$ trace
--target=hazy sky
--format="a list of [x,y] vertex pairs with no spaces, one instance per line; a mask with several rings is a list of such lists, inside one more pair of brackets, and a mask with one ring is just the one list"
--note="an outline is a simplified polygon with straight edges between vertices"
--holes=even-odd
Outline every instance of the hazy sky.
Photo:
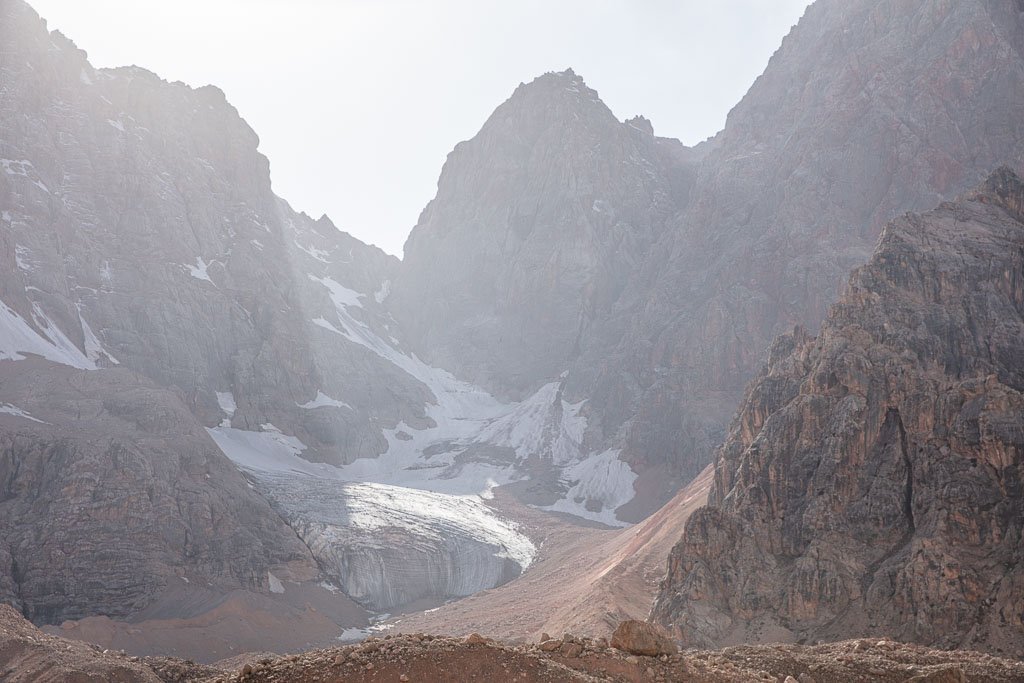
[[141,65],[169,80],[218,85],[261,137],[261,149],[270,159],[274,190],[296,208],[317,217],[326,212],[338,226],[397,255],[424,205],[432,198],[443,161],[456,142],[473,137],[487,117],[519,84],[547,71],[574,68],[621,119],[642,113],[653,121],[656,133],[695,143],[719,131],[730,108],[738,102],[808,3],[804,0],[368,0],[28,0],[44,17],[88,52],[95,66]]

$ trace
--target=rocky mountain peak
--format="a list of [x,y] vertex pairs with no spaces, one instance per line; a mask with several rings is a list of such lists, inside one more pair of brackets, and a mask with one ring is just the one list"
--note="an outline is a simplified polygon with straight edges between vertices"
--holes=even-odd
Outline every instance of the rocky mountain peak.
[[390,303],[421,356],[500,395],[520,395],[560,375],[578,354],[586,328],[613,305],[634,268],[676,208],[678,150],[664,146],[640,126],[620,122],[581,77],[569,70],[547,73],[520,87],[491,115],[475,137],[456,146],[443,167],[435,199],[425,209],[406,243],[403,269]]
[[597,91],[589,87],[582,76],[578,75],[573,69],[569,68],[561,72],[553,71],[547,72],[537,77],[529,83],[520,83],[507,102],[532,107],[546,99],[550,106],[560,100],[582,104],[600,102]]
[[964,196],[966,200],[972,200],[995,203],[1008,211],[1020,216],[1024,215],[1024,182],[1010,167],[1004,166],[993,172],[978,189]]
[[609,130],[619,123],[595,90],[586,85],[582,78],[569,69],[562,72],[548,72],[527,83],[521,83],[504,103],[498,106],[474,138],[456,146],[443,170],[440,183],[444,183],[446,174],[454,173],[459,166],[471,163],[466,158],[482,154],[490,154],[500,148],[504,153],[514,152],[515,156],[504,163],[525,162],[533,150],[542,146],[562,154],[579,155],[583,150],[600,144]]

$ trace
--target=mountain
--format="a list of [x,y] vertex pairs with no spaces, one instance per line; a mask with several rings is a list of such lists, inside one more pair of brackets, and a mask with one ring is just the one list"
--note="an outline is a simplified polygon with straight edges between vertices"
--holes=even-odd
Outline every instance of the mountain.
[[[141,68],[100,69],[21,0],[0,0],[0,260],[0,476],[0,597],[39,623],[96,617],[67,627],[69,633],[105,632],[111,642],[153,643],[174,619],[195,635],[189,647],[225,648],[225,622],[270,623],[301,640],[311,624],[364,629],[372,612],[425,609],[512,581],[543,556],[532,514],[570,515],[574,523],[619,527],[649,516],[705,468],[772,337],[799,324],[815,330],[849,269],[867,258],[886,219],[954,197],[999,164],[1023,165],[1024,23],[1018,2],[990,0],[922,3],[820,0],[809,9],[717,136],[693,148],[660,136],[643,116],[620,122],[575,72],[548,73],[520,87],[444,165],[436,194],[409,237],[404,262],[358,241],[331,223],[296,212],[276,194],[256,135],[218,89],[167,82]],[[630,569],[628,591],[597,577],[609,605],[632,614],[652,584],[649,543]],[[578,595],[551,623],[594,623],[594,606]],[[612,560],[634,548],[625,532],[604,546]],[[652,520],[678,524],[689,509],[678,504]],[[675,527],[645,534],[660,548]],[[588,564],[598,574],[624,564]]]
[[717,458],[709,504],[689,517],[683,538],[674,549],[653,615],[691,644],[824,639],[879,635],[946,648],[980,649],[1022,656],[1023,577],[1018,567],[1024,557],[1021,471],[1024,449],[1024,183],[1005,167],[991,175],[980,188],[923,215],[909,214],[887,225],[869,262],[852,275],[845,293],[830,311],[817,338],[799,329],[776,340],[769,360],[750,387]]
[[410,236],[391,306],[416,353],[501,395],[517,396],[566,372],[564,395],[571,404],[586,399],[583,454],[613,454],[635,474],[630,501],[586,499],[591,473],[569,473],[562,484],[593,509],[615,505],[617,519],[635,521],[654,510],[704,467],[772,339],[797,323],[815,330],[850,269],[866,260],[884,223],[904,211],[926,209],[975,185],[995,166],[1024,163],[1024,125],[1017,114],[1024,105],[1024,16],[1010,0],[931,2],[817,0],[788,35],[762,75],[730,114],[723,132],[692,150],[653,135],[645,120],[619,123],[575,73],[549,74],[519,88],[470,141],[459,145],[444,166],[436,195]]
[[[86,56],[20,0],[0,3],[0,256],[7,264],[0,275],[0,595],[40,623],[100,614],[121,619],[146,614],[185,619],[237,589],[276,598],[294,584],[342,586],[371,605],[390,607],[380,582],[360,575],[360,566],[403,577],[409,587],[388,587],[404,602],[464,595],[515,575],[530,560],[530,543],[482,505],[467,507],[455,493],[483,491],[487,472],[458,491],[418,499],[397,522],[377,508],[391,499],[365,487],[318,499],[316,492],[340,480],[379,480],[380,462],[342,477],[338,469],[389,453],[393,459],[414,430],[439,428],[429,413],[440,391],[461,392],[465,386],[403,353],[393,322],[381,305],[401,263],[337,229],[330,221],[296,213],[272,192],[268,160],[258,152],[258,138],[218,89],[166,82],[141,68],[93,69]],[[414,554],[381,554],[380,523],[402,529],[393,545]],[[340,602],[339,611],[353,613],[349,598],[319,589],[321,603]],[[491,400],[476,426],[514,407]],[[462,516],[452,525],[436,507]]]
[[655,137],[645,119],[622,123],[572,69],[523,84],[490,116],[474,139],[458,144],[443,166],[436,196],[426,207],[406,243],[402,272],[393,289],[391,308],[426,359],[498,394],[520,398],[560,375],[593,339],[593,326],[619,304],[622,291],[656,239],[663,233],[688,185],[686,171],[699,155],[673,140]]

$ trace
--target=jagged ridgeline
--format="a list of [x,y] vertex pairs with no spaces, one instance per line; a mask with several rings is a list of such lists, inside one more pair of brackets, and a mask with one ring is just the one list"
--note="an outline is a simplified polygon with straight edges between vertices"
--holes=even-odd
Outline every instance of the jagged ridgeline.
[[981,649],[1020,656],[1024,651],[1024,539],[1024,492],[1021,467],[1024,462],[1024,182],[1006,167],[963,198],[922,215],[910,214],[888,224],[869,263],[855,271],[844,294],[830,311],[817,338],[800,330],[776,340],[769,361],[749,389],[716,461],[716,475],[708,506],[694,513],[670,558],[670,570],[654,611],[655,618],[674,627],[687,643],[703,646],[792,638],[811,640],[880,635],[947,648]]

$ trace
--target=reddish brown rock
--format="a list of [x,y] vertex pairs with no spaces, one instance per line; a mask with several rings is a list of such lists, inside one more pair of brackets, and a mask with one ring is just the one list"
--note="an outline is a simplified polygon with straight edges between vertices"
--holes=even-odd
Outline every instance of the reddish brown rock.
[[629,620],[621,622],[612,635],[611,647],[633,654],[647,656],[657,656],[665,654],[674,654],[678,652],[678,648],[669,635],[660,627],[654,624],[633,620]]
[[760,376],[752,383],[716,462],[716,479],[707,506],[690,517],[683,539],[676,545],[653,615],[691,645],[880,635],[932,645],[1024,654],[1024,575],[1014,569],[1024,560],[1021,464],[1024,459],[1024,227],[1020,211],[1024,185],[1011,170],[1001,169],[976,191],[924,215],[908,215],[889,224],[868,264],[854,273],[844,296],[831,310],[817,339],[799,331],[778,339]]

